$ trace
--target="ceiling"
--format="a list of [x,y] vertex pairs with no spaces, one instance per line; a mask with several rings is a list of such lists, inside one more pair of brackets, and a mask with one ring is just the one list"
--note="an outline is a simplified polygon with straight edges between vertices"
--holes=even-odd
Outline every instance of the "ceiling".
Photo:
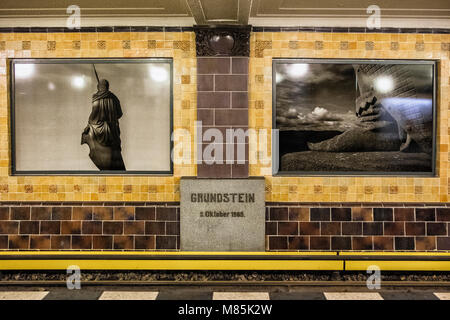
[[[250,24],[257,26],[365,26],[368,17],[367,8],[375,2],[381,8],[381,21],[382,27],[450,27],[450,0],[335,0],[178,0],[79,0],[75,2],[81,9],[81,26],[126,25],[191,26],[195,24]],[[0,0],[0,27],[38,26],[64,26],[69,15],[65,10],[76,1],[70,0]]]

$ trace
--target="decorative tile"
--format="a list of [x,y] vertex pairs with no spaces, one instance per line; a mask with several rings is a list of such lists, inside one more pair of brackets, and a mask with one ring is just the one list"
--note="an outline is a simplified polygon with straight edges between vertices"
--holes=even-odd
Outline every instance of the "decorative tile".
[[398,51],[399,49],[399,43],[397,42],[391,42],[391,50],[394,51]]
[[131,49],[131,47],[130,40],[123,40],[122,43],[122,48],[125,49]]
[[323,41],[315,41],[315,50],[323,50]]
[[106,48],[106,41],[102,40],[98,40],[100,41],[97,41],[97,49],[101,50],[105,50]]
[[341,41],[340,44],[340,50],[348,50],[349,46],[349,45],[348,41]]
[[374,50],[374,42],[372,41],[366,41],[365,44],[365,49],[368,50]]
[[47,41],[47,50],[50,51],[55,51],[56,49],[56,41]]
[[30,50],[31,48],[31,41],[22,41],[22,50]]

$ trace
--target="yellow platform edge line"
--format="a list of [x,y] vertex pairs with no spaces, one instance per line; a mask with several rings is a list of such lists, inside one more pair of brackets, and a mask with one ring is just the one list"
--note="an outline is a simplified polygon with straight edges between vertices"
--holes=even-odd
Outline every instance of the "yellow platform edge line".
[[66,270],[70,266],[76,265],[82,270],[343,270],[344,266],[343,261],[313,260],[0,260],[0,270]]
[[377,252],[355,251],[339,251],[339,255],[342,256],[346,256],[344,255],[351,256],[450,256],[450,252],[439,251],[435,252],[425,251],[424,252],[418,251],[410,252],[406,251],[400,252],[392,252],[394,251],[389,252],[375,251]]
[[378,266],[381,271],[450,271],[450,261],[382,261],[372,260],[370,261],[346,261],[345,268],[346,271],[366,271],[369,266]]
[[64,251],[20,251],[6,250],[4,251],[0,251],[0,256],[9,255],[21,255],[30,256],[37,255],[35,256],[44,255],[113,255],[126,256],[131,255],[154,256],[175,256],[180,255],[184,256],[189,255],[199,255],[234,256],[283,256],[287,255],[300,256],[314,256],[318,255],[325,256],[336,256],[338,251],[328,251],[324,252],[316,251],[292,252],[287,251],[283,252],[204,252],[182,251],[113,251],[115,250],[107,251],[72,251],[68,250]]

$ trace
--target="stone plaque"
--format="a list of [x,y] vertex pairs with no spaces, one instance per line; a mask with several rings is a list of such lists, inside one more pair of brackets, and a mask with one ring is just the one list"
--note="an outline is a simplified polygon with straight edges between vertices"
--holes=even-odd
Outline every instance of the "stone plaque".
[[182,178],[180,187],[181,195],[180,230],[180,238],[181,250],[188,251],[265,251],[265,184],[264,179],[206,179]]

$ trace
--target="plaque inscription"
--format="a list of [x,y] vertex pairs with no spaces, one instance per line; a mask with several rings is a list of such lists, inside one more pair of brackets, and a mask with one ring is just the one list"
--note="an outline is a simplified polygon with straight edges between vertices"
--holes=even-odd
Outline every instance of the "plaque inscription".
[[265,225],[264,192],[264,179],[195,179],[187,178],[181,180],[181,188],[180,238],[181,249],[187,251],[264,251]]

